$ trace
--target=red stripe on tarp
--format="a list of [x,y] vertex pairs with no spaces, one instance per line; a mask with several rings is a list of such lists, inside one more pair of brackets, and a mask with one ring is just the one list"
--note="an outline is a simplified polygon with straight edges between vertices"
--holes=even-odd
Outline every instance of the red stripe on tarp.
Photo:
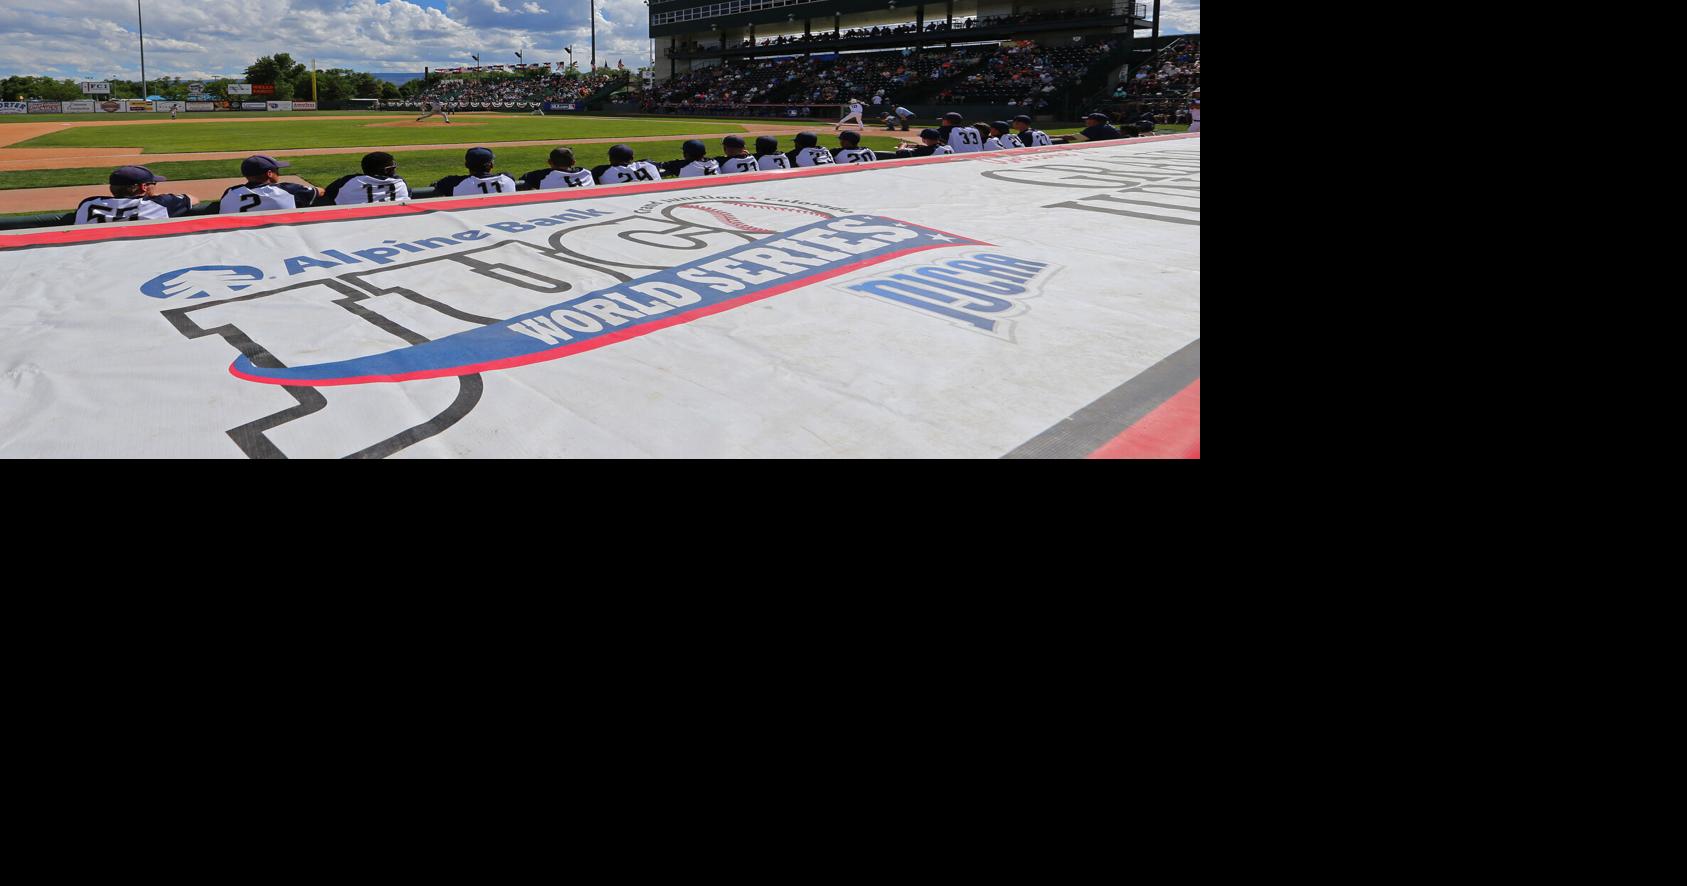
[[363,219],[446,210],[557,202],[651,192],[733,186],[815,176],[865,172],[884,167],[972,161],[1001,156],[1088,149],[1099,147],[1198,138],[1200,133],[1183,133],[1160,136],[878,161],[870,163],[814,167],[758,176],[745,174],[667,180],[636,185],[611,185],[573,191],[534,191],[495,197],[431,198],[410,203],[267,213],[248,213],[235,216],[206,216],[168,222],[107,224],[69,231],[0,236],[0,250],[29,246],[141,239],[167,235],[253,228],[300,222],[322,222]]
[[1200,459],[1200,380],[1197,379],[1091,454],[1086,458],[1097,459],[1164,459],[1169,458]]

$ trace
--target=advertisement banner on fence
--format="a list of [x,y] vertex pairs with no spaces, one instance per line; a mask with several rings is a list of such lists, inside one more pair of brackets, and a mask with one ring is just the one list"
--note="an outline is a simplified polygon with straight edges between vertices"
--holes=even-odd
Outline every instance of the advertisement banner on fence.
[[247,111],[264,111],[268,110],[268,104],[264,102],[245,102],[241,104],[241,109]]
[[226,94],[230,96],[241,95],[253,95],[253,87],[249,84],[237,83],[235,84],[228,84],[226,88]]
[[0,102],[0,114],[14,114],[21,115],[28,113],[28,104],[24,102]]
[[129,109],[128,102],[123,100],[107,100],[98,103],[98,111],[105,113],[127,113]]
[[[0,324],[0,354],[11,371],[0,386],[0,458],[64,457],[901,457],[993,458],[1008,455],[1084,455],[1113,444],[1143,417],[1193,390],[1198,434],[1201,256],[1200,217],[1201,135],[1176,135],[599,188],[130,223],[0,235],[9,321]],[[956,195],[983,194],[1013,212],[974,212],[956,203]],[[1170,414],[1158,431],[1189,421]]]
[[272,84],[251,84],[251,94],[260,96],[267,95],[275,95],[275,86]]
[[56,114],[63,113],[63,103],[58,101],[30,101],[28,104],[28,112],[32,114]]
[[169,112],[173,110],[179,112],[187,110],[187,103],[182,101],[159,101],[154,103],[156,112],[165,113]]
[[187,95],[187,101],[194,102],[202,101],[206,102],[218,100],[218,97],[212,94],[204,93],[195,93]]
[[293,103],[290,101],[268,101],[266,105],[267,111],[291,111],[293,108]]
[[68,114],[71,113],[95,113],[98,107],[98,103],[90,100],[76,100],[72,101],[63,102],[63,112]]
[[216,110],[216,103],[208,101],[200,102],[186,102],[186,110],[189,112],[207,112]]
[[314,111],[318,109],[318,103],[307,101],[295,101],[291,103],[291,109],[295,111]]
[[112,90],[109,82],[97,82],[89,81],[80,83],[81,93],[91,95],[109,95]]
[[543,102],[543,109],[547,112],[571,112],[579,109],[579,105],[575,103]]
[[149,112],[153,110],[153,102],[146,100],[129,100],[128,107],[130,112]]

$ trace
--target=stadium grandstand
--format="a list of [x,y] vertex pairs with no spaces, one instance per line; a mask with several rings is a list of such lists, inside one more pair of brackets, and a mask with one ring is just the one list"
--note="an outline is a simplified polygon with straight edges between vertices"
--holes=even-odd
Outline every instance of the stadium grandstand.
[[899,105],[924,118],[952,110],[977,118],[1028,113],[1042,119],[1070,119],[1091,109],[1084,103],[1114,96],[1122,69],[1146,65],[1163,44],[1150,4],[1127,1],[1102,4],[1069,0],[947,0],[941,3],[874,0],[652,0],[649,31],[658,45],[657,82],[645,94],[641,110],[653,113],[709,113],[785,117],[832,116],[853,98],[866,103],[868,120],[877,120]]

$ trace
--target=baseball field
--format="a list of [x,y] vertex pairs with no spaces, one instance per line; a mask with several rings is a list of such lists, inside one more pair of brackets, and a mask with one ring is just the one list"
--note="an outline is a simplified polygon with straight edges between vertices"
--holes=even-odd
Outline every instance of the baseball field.
[[[649,117],[537,116],[485,113],[453,114],[449,125],[436,117],[417,124],[414,112],[286,112],[280,113],[185,114],[173,121],[158,115],[55,115],[0,116],[0,216],[68,212],[86,197],[105,194],[109,171],[123,165],[143,165],[170,180],[160,193],[189,193],[201,201],[217,198],[227,186],[238,183],[240,161],[253,153],[269,154],[291,163],[287,178],[319,186],[358,171],[361,155],[380,149],[394,154],[401,175],[414,187],[426,187],[448,175],[463,173],[464,150],[483,145],[497,152],[497,168],[514,176],[545,166],[550,149],[559,146],[574,147],[578,163],[589,168],[604,162],[609,145],[628,142],[641,158],[659,162],[680,157],[683,140],[702,138],[717,155],[721,137],[737,133],[753,144],[756,135],[774,135],[788,151],[792,134],[815,130],[824,145],[835,145],[830,121]],[[888,152],[919,133],[890,132],[869,126],[861,146]],[[1051,135],[1076,131],[1077,127],[1048,126]]]

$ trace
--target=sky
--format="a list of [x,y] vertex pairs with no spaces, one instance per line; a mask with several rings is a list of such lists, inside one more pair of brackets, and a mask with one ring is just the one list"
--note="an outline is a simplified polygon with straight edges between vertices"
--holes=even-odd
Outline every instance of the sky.
[[[319,67],[390,73],[473,64],[469,53],[481,54],[481,64],[515,64],[515,50],[525,49],[527,62],[567,60],[563,47],[574,46],[574,58],[586,64],[590,42],[588,0],[262,0],[141,0],[145,23],[147,76],[203,79],[240,74],[257,57],[286,51],[307,64],[314,56]],[[140,79],[135,0],[0,0],[0,76],[35,75],[75,79]],[[649,61],[648,9],[641,0],[597,0],[597,55],[600,64],[624,60],[630,69]],[[1162,0],[1163,33],[1194,33],[1200,30],[1200,0]]]

